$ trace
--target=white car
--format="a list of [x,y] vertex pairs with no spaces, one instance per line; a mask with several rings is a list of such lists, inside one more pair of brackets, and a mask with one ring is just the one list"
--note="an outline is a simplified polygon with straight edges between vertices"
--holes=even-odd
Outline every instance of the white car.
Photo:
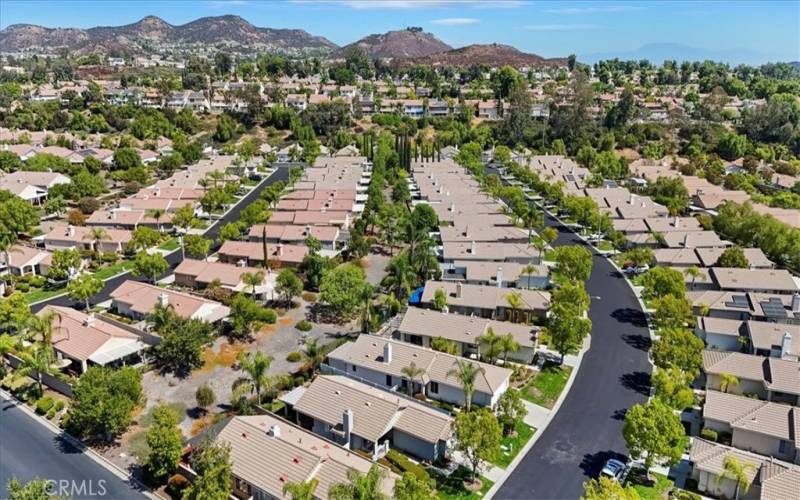
[[629,467],[621,461],[616,459],[609,459],[604,466],[600,473],[601,477],[603,476],[608,477],[618,482],[623,483],[629,471]]

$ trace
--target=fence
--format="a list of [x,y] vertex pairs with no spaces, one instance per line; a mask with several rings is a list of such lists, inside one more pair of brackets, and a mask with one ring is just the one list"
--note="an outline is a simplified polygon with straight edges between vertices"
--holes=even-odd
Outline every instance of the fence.
[[158,345],[161,341],[161,337],[157,335],[150,333],[120,321],[114,318],[104,314],[101,314],[102,320],[122,329],[137,336],[145,343],[151,346]]
[[[40,379],[43,384],[53,390],[71,398],[73,394],[73,389],[71,384],[53,375],[38,372],[34,370],[29,374],[30,378],[36,380]],[[21,359],[9,353],[6,356],[12,368],[17,369],[22,363]]]

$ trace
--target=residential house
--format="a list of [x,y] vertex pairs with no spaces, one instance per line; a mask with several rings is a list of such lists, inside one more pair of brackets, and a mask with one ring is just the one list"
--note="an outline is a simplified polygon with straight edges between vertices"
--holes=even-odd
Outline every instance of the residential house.
[[[536,318],[545,318],[550,304],[550,293],[539,290],[517,289],[506,289],[495,286],[465,284],[460,282],[444,281],[427,281],[420,302],[427,307],[432,307],[437,288],[443,290],[447,300],[447,310],[452,313],[463,315],[499,320],[514,321],[531,321]],[[508,300],[509,295],[519,295],[522,305],[517,310],[513,310]]]
[[703,410],[704,427],[731,436],[731,446],[740,449],[790,462],[800,463],[800,436],[794,435],[800,422],[800,408],[784,404],[770,402],[711,390],[706,392]]
[[[536,351],[538,328],[530,325],[493,320],[474,316],[465,316],[412,307],[407,310],[393,337],[421,347],[430,347],[432,340],[440,337],[456,343],[462,356],[478,356],[486,352],[486,343],[482,340],[491,328],[497,336],[511,334],[519,346],[518,351],[506,353],[509,360],[527,364],[532,362]],[[506,352],[498,357],[503,358]]]
[[757,356],[736,352],[713,351],[705,350],[703,354],[703,367],[706,378],[705,386],[707,390],[720,390],[721,374],[727,374],[736,377],[739,383],[730,385],[726,388],[728,393],[753,395],[764,400],[787,403],[797,406],[800,402],[800,363],[793,361],[776,358]]
[[442,280],[449,281],[462,281],[467,284],[476,285],[494,286],[502,288],[524,288],[545,289],[550,285],[549,268],[543,265],[537,265],[531,266],[513,262],[475,261],[455,261],[452,266],[445,270],[442,276]]
[[704,308],[708,310],[708,316],[728,319],[769,321],[784,324],[800,324],[800,294],[788,295],[784,294],[774,295],[758,293],[746,293],[712,290],[707,291],[687,291],[687,298],[692,304],[696,314],[700,315]]
[[792,294],[800,291],[795,279],[789,271],[782,269],[747,269],[712,267],[709,272],[711,278],[718,289],[724,291],[747,292],[774,294]]
[[524,264],[541,264],[541,252],[533,246],[528,244],[497,242],[481,242],[472,240],[468,242],[443,241],[442,259],[445,267],[450,267],[454,261],[483,261],[514,262]]
[[708,349],[736,352],[740,351],[743,344],[747,339],[743,330],[743,321],[736,319],[728,319],[722,318],[697,316],[696,322],[695,332],[700,339],[704,340]]
[[445,458],[452,433],[453,418],[447,412],[437,409],[397,392],[393,393],[341,375],[319,375],[307,386],[298,388],[281,400],[290,402],[290,407],[296,414],[298,424],[307,429],[352,450],[361,450],[371,455],[374,460],[380,458],[390,449],[395,449],[419,459],[431,462]]
[[276,244],[280,243],[299,246],[304,245],[307,238],[311,236],[319,241],[323,249],[332,251],[337,250],[340,234],[339,228],[335,226],[289,225],[260,224],[250,227],[249,237],[250,241],[258,242],[263,241],[266,234],[266,241],[270,244]]
[[87,314],[69,307],[65,307],[48,305],[37,314],[41,317],[51,311],[58,315],[53,320],[52,346],[58,359],[69,360],[79,373],[84,373],[90,365],[109,366],[116,366],[140,362],[142,353],[148,346],[139,336],[92,313]]
[[[175,268],[175,285],[196,289],[204,289],[215,284],[234,292],[240,292],[254,296],[262,300],[270,300],[274,298],[275,274],[271,272],[267,272],[263,269],[222,262],[213,262],[191,259],[185,259]],[[252,285],[245,283],[244,278],[246,274],[255,275],[262,272],[263,276],[262,282],[253,289]]]
[[0,252],[0,275],[9,273],[20,276],[29,274],[34,275],[46,275],[52,262],[52,252],[38,248],[25,245],[13,245],[4,251]]
[[[431,349],[401,341],[368,335],[361,335],[352,342],[345,343],[328,354],[328,365],[338,372],[395,391],[408,391],[409,385],[413,394],[422,394],[428,398],[461,406],[465,404],[466,396],[460,383],[455,376],[447,374],[455,368],[458,362],[470,363],[480,368],[472,397],[472,404],[493,408],[510,385],[512,372],[510,369],[437,351]],[[416,380],[411,380],[403,373],[403,369],[412,364],[424,371]]]
[[308,246],[302,245],[293,245],[280,243],[272,245],[263,242],[243,241],[234,241],[230,240],[224,242],[219,251],[220,261],[237,264],[242,261],[247,265],[257,266],[264,264],[264,257],[265,247],[268,254],[268,261],[273,264],[277,264],[282,267],[297,267],[309,252]]
[[[774,263],[768,259],[760,248],[742,248],[742,251],[749,265],[749,269],[769,269],[774,267]],[[711,267],[716,266],[719,259],[725,250],[725,248],[715,247],[707,248],[695,248],[694,250],[699,260],[699,266],[706,267]]]
[[[319,481],[313,495],[314,500],[324,500],[329,498],[329,490],[333,485],[347,481],[351,470],[365,475],[374,464],[371,460],[301,428],[272,414],[233,417],[221,426],[213,426],[199,438],[203,440],[212,439],[216,443],[229,446],[232,471],[233,497],[241,500],[254,499],[285,499],[284,488],[291,483],[302,483],[314,480]],[[387,470],[379,488],[384,496],[391,497],[398,476]],[[191,467],[185,463],[181,466],[189,477],[194,476]]]
[[137,281],[127,280],[111,292],[112,308],[116,310],[118,314],[139,320],[144,319],[155,310],[156,306],[171,307],[178,316],[185,318],[198,319],[207,323],[215,323],[226,318],[230,312],[229,308],[217,302],[186,293],[176,291]]

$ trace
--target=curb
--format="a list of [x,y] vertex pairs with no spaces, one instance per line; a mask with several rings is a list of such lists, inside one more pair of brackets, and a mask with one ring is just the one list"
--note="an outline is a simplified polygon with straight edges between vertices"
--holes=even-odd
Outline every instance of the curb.
[[88,457],[123,481],[130,482],[140,489],[142,494],[147,497],[153,499],[160,499],[164,498],[158,495],[132,475],[95,451],[86,445],[81,441],[46,419],[37,414],[24,403],[3,389],[0,389],[0,394],[9,400],[15,403],[18,408],[29,417],[47,429],[54,434],[62,437]]

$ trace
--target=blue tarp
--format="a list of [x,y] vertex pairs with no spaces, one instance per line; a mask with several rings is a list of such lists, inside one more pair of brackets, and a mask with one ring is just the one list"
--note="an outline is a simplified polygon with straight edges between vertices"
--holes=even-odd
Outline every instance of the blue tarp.
[[416,289],[410,296],[408,302],[409,305],[416,305],[421,303],[422,296],[424,291],[424,286]]

